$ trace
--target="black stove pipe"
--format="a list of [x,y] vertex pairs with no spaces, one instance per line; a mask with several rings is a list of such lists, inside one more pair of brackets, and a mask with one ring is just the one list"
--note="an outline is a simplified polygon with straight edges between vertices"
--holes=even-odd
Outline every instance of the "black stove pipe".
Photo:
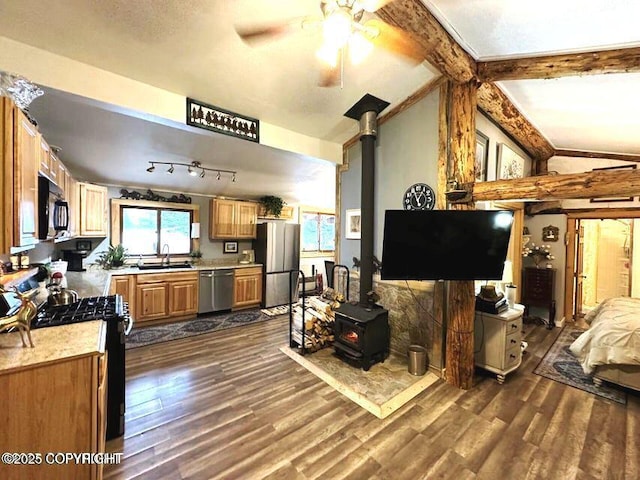
[[367,293],[372,290],[373,277],[374,211],[375,151],[377,132],[377,115],[390,104],[367,93],[344,115],[360,121],[360,137],[362,153],[361,198],[361,229],[360,252],[360,279],[359,300],[361,304],[367,303]]

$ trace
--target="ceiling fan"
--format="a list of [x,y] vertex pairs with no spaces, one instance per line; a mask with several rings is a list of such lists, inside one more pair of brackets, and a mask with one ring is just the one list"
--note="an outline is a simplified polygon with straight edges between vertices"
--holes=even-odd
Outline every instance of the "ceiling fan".
[[269,25],[237,26],[236,31],[245,42],[252,44],[286,34],[295,33],[302,28],[317,27],[322,28],[323,42],[315,54],[322,62],[321,78],[319,85],[325,87],[335,86],[342,80],[345,53],[348,53],[352,63],[356,64],[363,60],[376,45],[403,57],[416,64],[424,60],[423,46],[407,32],[376,18],[366,19],[365,13],[372,13],[395,0],[321,0],[320,5],[322,17],[305,17],[288,20]]

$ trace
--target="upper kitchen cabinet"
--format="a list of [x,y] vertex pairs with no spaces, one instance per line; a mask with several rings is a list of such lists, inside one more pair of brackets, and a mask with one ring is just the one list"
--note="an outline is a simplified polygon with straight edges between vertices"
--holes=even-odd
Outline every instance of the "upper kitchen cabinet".
[[21,248],[37,244],[37,177],[39,165],[40,136],[36,128],[31,124],[23,113],[7,98],[2,98],[0,105],[0,124],[2,132],[0,140],[0,149],[2,153],[2,162],[0,170],[0,183],[2,187],[0,197],[1,216],[3,220],[4,226],[0,231],[0,253],[8,253],[12,247]]
[[77,225],[77,234],[80,236],[102,237],[107,236],[108,224],[108,207],[107,188],[101,186],[79,182],[78,185],[79,188],[77,209],[79,210],[79,225]]
[[239,201],[215,198],[211,200],[210,211],[210,239],[252,239],[256,238],[256,229],[258,204],[254,202]]

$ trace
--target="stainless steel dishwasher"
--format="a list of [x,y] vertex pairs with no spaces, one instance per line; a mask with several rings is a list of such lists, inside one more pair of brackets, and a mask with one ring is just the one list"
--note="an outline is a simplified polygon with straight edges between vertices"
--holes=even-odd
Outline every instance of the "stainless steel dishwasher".
[[219,269],[217,270],[208,270],[200,272],[199,287],[199,306],[198,313],[204,313],[231,309],[233,302],[234,274],[234,269]]

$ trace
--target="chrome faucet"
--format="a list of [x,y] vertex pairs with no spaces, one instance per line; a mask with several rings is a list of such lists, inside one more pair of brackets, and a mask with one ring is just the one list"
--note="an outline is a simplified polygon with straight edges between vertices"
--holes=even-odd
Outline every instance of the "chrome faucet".
[[166,266],[170,265],[170,257],[169,246],[168,244],[164,244],[162,248],[161,254],[165,253],[165,248],[166,250],[166,254],[164,258],[162,259],[161,264],[162,265],[164,265],[166,260]]

